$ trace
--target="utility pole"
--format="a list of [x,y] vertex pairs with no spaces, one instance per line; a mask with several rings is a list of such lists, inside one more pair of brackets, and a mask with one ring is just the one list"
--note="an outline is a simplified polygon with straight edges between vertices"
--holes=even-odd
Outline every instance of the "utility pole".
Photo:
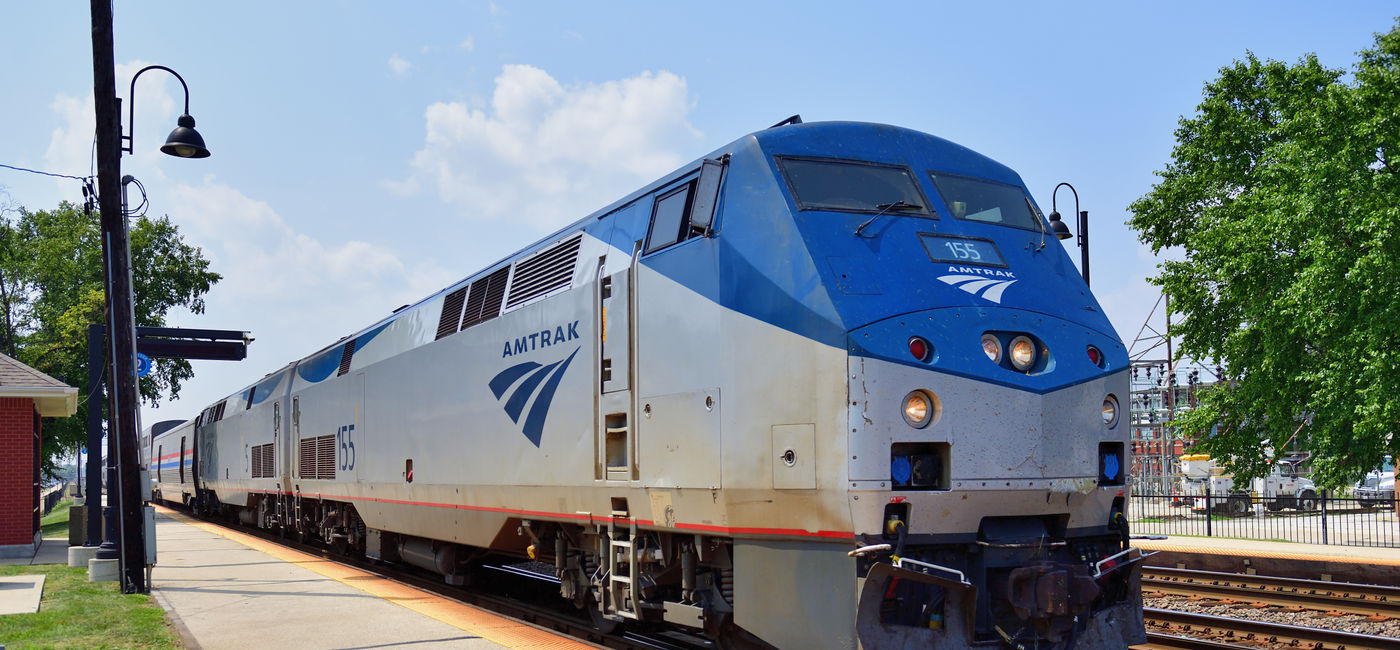
[[108,437],[118,480],[108,486],[110,502],[115,495],[122,593],[146,593],[144,527],[139,476],[139,457],[137,437],[137,387],[135,371],[135,340],[129,245],[126,217],[122,210],[120,177],[121,136],[120,103],[116,89],[111,0],[91,0],[95,112],[96,116],[96,152],[101,229],[104,252],[109,347],[112,361]]

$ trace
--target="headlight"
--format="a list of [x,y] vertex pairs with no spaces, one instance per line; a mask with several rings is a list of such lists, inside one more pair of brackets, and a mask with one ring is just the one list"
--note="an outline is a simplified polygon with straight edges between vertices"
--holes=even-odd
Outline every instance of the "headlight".
[[1106,396],[1102,404],[1102,409],[1101,413],[1104,424],[1110,428],[1114,427],[1117,423],[1118,419],[1118,403],[1116,397],[1110,394]]
[[929,395],[925,392],[916,390],[910,393],[904,398],[902,412],[904,420],[911,426],[915,428],[924,428],[932,421],[935,407]]
[[994,363],[1000,364],[1002,355],[1001,345],[999,340],[993,334],[984,334],[981,340],[981,344],[985,354]]
[[1014,367],[1020,371],[1028,371],[1035,365],[1036,357],[1035,343],[1028,337],[1023,335],[1014,338],[1010,345],[1010,359]]

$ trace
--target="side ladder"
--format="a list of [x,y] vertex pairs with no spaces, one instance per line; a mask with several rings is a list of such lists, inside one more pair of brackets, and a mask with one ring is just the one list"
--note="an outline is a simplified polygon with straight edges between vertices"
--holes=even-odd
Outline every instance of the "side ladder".
[[[604,613],[635,620],[640,618],[637,608],[638,600],[636,590],[638,579],[638,562],[634,542],[637,537],[637,528],[635,520],[630,520],[626,529],[617,527],[617,519],[627,517],[627,513],[614,511],[609,519],[607,539],[607,557],[608,579]],[[626,564],[626,575],[620,575],[619,564]]]

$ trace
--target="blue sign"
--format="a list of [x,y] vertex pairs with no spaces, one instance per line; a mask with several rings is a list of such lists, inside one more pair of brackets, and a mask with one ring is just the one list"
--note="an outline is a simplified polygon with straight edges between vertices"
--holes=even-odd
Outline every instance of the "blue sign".
[[146,355],[142,353],[137,353],[137,377],[145,377],[152,371],[152,360]]

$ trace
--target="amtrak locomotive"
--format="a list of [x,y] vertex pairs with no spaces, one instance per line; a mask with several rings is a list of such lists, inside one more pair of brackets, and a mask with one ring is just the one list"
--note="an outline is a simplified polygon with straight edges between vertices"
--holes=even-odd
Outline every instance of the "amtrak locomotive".
[[532,558],[554,567],[562,597],[591,612],[597,625],[652,623],[696,628],[728,646],[803,648],[1123,647],[1144,641],[1137,561],[1124,518],[1128,430],[1119,404],[1129,396],[1127,352],[1016,173],[983,155],[934,136],[882,124],[790,122],[742,138],[450,287],[271,374],[149,440],[153,474],[160,497],[381,560],[421,567],[457,584],[484,556]]

